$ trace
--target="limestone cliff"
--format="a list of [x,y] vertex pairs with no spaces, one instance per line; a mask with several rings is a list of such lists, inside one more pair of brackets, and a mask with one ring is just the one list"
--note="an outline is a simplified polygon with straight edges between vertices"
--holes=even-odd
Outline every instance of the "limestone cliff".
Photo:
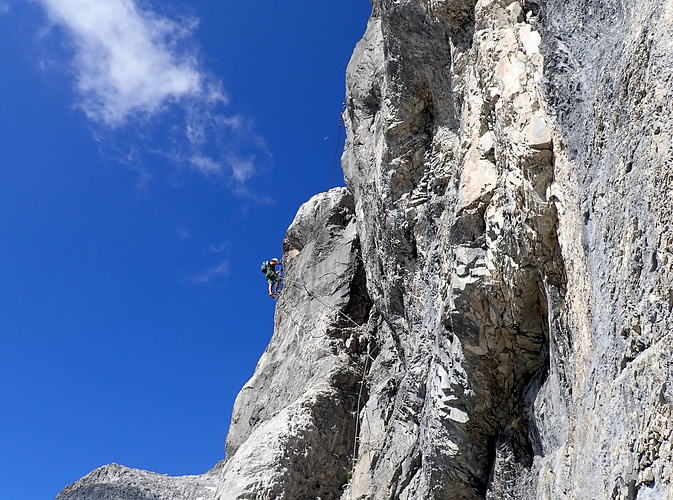
[[227,455],[215,496],[219,500],[268,499],[435,499],[673,499],[672,249],[673,235],[673,1],[634,0],[628,3],[615,0],[372,0],[372,17],[347,69],[346,145],[342,163],[348,186],[314,197],[300,209],[283,242],[287,284],[277,304],[274,335],[252,378],[238,396],[227,441]]
[[361,416],[377,430],[371,436],[363,425],[356,472],[349,491],[350,498],[662,498],[673,495],[671,480],[671,318],[670,265],[671,168],[672,2],[556,1],[545,2],[479,1],[375,1],[373,16],[348,68],[347,123],[349,140],[343,164],[353,194],[370,295],[385,321],[376,338],[381,350],[368,376],[371,397]]
[[356,436],[357,408],[363,373],[366,366],[369,337],[372,329],[371,304],[366,290],[354,215],[353,196],[344,188],[337,188],[325,194],[314,197],[300,209],[286,236],[283,256],[285,284],[276,309],[274,334],[251,379],[243,388],[236,400],[226,447],[227,458],[218,490],[218,499],[327,499],[338,498],[348,480]]
[[[372,308],[363,405],[356,418],[359,429],[353,471],[343,491],[322,492],[321,498],[441,499],[502,498],[664,498],[671,495],[671,296],[670,288],[671,144],[671,3],[598,1],[548,2],[425,0],[376,0],[365,36],[357,46],[347,72],[347,143],[342,163],[355,203],[356,230]],[[220,499],[241,497],[220,490]]]

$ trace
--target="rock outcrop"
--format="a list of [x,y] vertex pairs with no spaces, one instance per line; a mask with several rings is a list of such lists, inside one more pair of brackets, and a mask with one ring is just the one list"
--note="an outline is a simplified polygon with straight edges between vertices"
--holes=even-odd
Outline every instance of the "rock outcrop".
[[[375,424],[376,436],[370,436],[363,425],[358,463],[349,498],[534,498],[547,426],[565,425],[569,414],[565,395],[571,383],[556,353],[565,348],[568,329],[586,325],[586,308],[571,309],[567,297],[585,284],[568,278],[566,264],[568,257],[582,274],[584,259],[577,247],[577,227],[566,227],[559,217],[573,210],[576,190],[569,172],[563,172],[540,86],[544,67],[539,35],[526,21],[519,3],[481,2],[377,2],[365,36],[358,46],[348,70],[347,115],[348,143],[343,165],[348,184],[353,190],[371,298],[386,321],[378,336],[381,351],[369,374],[371,397],[361,417]],[[542,422],[535,414],[553,403],[555,409]],[[557,191],[563,191],[569,206],[559,206]],[[546,388],[554,386],[554,397],[545,400]]]
[[284,241],[286,284],[276,310],[274,335],[253,376],[237,397],[216,500],[271,499],[413,500],[526,499],[597,499],[624,500],[673,498],[673,292],[671,288],[673,256],[673,6],[672,2],[597,0],[372,0],[372,17],[347,69],[346,145],[342,161],[347,186],[315,197],[301,208]]
[[383,348],[369,374],[371,397],[361,417],[376,423],[377,434],[369,436],[365,425],[349,498],[643,498],[671,496],[671,363],[670,220],[671,114],[671,5],[653,2],[553,1],[544,3],[501,1],[382,1],[374,2],[374,14],[348,68],[347,125],[349,138],[343,166],[356,200],[356,212],[370,294],[386,325],[376,337]]
[[367,350],[374,317],[367,292],[354,216],[353,196],[344,188],[336,188],[328,193],[316,196],[302,206],[288,231],[284,244],[284,288],[276,308],[274,336],[258,364],[253,377],[243,388],[236,400],[226,447],[227,459],[218,490],[218,499],[337,499],[348,481],[356,436],[357,410],[364,370],[368,364]]
[[223,462],[221,462],[203,475],[173,477],[112,464],[98,468],[66,488],[57,496],[55,500],[213,500],[222,468]]

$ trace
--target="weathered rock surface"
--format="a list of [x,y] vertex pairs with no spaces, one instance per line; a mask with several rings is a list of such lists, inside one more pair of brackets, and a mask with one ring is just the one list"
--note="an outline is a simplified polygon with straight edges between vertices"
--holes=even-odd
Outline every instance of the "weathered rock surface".
[[[543,442],[532,409],[543,379],[564,389],[561,377],[549,369],[549,340],[561,335],[573,319],[565,298],[568,290],[559,213],[554,193],[555,162],[552,135],[539,84],[543,71],[538,35],[525,20],[517,3],[377,1],[366,34],[356,50],[347,74],[347,127],[349,138],[343,163],[348,183],[355,193],[357,218],[372,301],[379,307],[385,326],[377,334],[381,350],[369,374],[371,396],[361,418],[375,423],[376,435],[368,435],[370,427],[362,425],[358,464],[347,498],[477,498],[533,495],[536,487],[536,455]],[[564,406],[560,415],[551,417],[563,422],[566,416]],[[574,239],[564,244],[574,251]]]
[[241,391],[236,401],[226,447],[227,457],[217,495],[219,500],[267,499],[335,499],[340,497],[343,486],[348,480],[356,432],[356,411],[363,370],[366,365],[371,303],[366,291],[355,224],[352,195],[343,187],[313,198],[300,209],[284,240],[284,288],[276,308],[274,336],[259,362],[254,375]]
[[573,368],[575,384],[571,398],[572,412],[566,440],[559,448],[565,467],[543,471],[540,491],[551,498],[565,486],[567,497],[630,499],[637,498],[673,498],[671,447],[673,427],[673,368],[670,354],[673,347],[671,244],[673,240],[673,104],[673,4],[669,2],[550,1],[534,13],[542,38],[541,49],[545,58],[544,95],[578,184],[579,225],[582,248],[587,261],[586,300],[590,307],[590,334],[586,339],[570,334],[572,351],[580,353]]
[[55,500],[213,500],[223,463],[222,462],[203,475],[173,477],[130,468],[115,464],[106,465],[93,471],[78,481],[67,487],[57,496]]
[[371,396],[361,416],[373,426],[363,425],[357,467],[346,498],[664,498],[671,495],[671,322],[670,259],[671,175],[672,10],[670,2],[556,1],[547,2],[379,0],[348,70],[347,146],[343,166],[353,193],[370,295],[386,325],[376,335],[381,350],[368,376]]

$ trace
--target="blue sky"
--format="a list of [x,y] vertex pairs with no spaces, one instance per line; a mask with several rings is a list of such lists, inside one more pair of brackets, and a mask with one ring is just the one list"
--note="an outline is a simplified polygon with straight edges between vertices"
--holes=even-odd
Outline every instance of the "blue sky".
[[356,42],[363,34],[371,8],[368,0],[275,2],[90,0],[0,0],[0,233],[0,355],[0,498],[10,500],[47,500],[94,468],[112,462],[174,475],[202,473],[224,457],[224,442],[235,396],[251,374],[272,333],[274,303],[266,296],[260,261],[280,255],[283,236],[301,202],[329,188],[344,87],[344,70]]

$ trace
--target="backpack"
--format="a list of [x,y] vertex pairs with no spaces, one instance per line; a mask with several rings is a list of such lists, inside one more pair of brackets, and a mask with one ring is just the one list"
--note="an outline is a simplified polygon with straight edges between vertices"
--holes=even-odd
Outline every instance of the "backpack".
[[266,274],[270,269],[271,268],[270,263],[269,261],[264,261],[261,266],[261,270],[263,274]]

